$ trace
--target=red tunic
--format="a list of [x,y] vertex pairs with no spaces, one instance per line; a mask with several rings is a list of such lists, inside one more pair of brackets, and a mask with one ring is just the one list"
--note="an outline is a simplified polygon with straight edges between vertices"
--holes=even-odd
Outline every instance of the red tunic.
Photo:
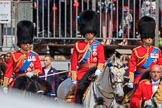
[[[143,65],[146,61],[147,63],[148,57],[149,55],[150,57],[155,59],[153,61],[147,69],[151,68],[154,64],[158,64],[162,66],[162,57],[160,49],[156,48],[157,47],[152,46],[149,48],[145,48],[144,46],[140,46],[138,47],[133,49],[132,52],[131,58],[130,58],[128,66],[128,76],[130,77],[130,81],[133,82],[133,80],[135,84],[138,83],[139,80],[142,74],[138,75],[137,76],[134,80],[134,76],[135,72],[142,68]],[[154,48],[158,50],[158,53],[152,53],[152,51]]]
[[152,98],[153,93],[152,88],[152,83],[151,85],[150,80],[143,80],[139,83],[138,87],[135,92],[132,96],[132,98],[130,100],[130,107],[133,108],[141,108],[142,106],[141,107],[142,101],[146,101]]
[[[39,57],[39,55],[34,52],[30,51],[28,53],[24,54],[22,52],[18,51],[11,53],[10,60],[9,58],[8,64],[6,70],[6,72],[4,76],[4,80],[6,79],[7,82],[6,83],[8,82],[11,77],[12,74],[15,74],[16,76],[20,73],[18,73],[20,69],[23,65],[26,59],[30,60],[31,62],[29,66],[26,70],[25,72],[32,72],[38,75],[41,75],[42,71],[42,68],[41,63]],[[31,52],[36,54],[37,55],[33,57],[29,56],[31,57],[28,56],[32,53]]]
[[82,65],[96,65],[98,69],[102,70],[104,66],[105,60],[104,52],[104,48],[102,44],[98,43],[100,44],[97,46],[93,46],[93,50],[89,52],[91,52],[91,53],[87,60],[84,64],[81,64],[82,59],[84,58],[87,51],[90,50],[90,46],[96,41],[92,40],[92,41],[88,43],[83,40],[84,41],[80,41],[76,42],[74,48],[71,60],[71,71],[76,72],[77,72],[77,80],[80,80],[89,68],[85,67],[82,67]]

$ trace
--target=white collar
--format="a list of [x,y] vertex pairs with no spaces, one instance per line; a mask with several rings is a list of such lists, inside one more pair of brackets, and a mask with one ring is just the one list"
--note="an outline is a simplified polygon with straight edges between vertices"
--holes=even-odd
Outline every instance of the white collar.
[[156,81],[153,81],[151,78],[152,85],[155,85],[160,83],[160,79]]

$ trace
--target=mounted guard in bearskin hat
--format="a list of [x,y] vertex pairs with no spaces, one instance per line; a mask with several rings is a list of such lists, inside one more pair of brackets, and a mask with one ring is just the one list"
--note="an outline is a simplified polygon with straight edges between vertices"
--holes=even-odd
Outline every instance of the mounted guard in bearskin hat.
[[33,75],[37,75],[37,76],[41,75],[42,71],[42,68],[41,63],[39,57],[39,55],[30,49],[31,47],[32,42],[33,44],[34,27],[33,23],[31,21],[23,20],[24,21],[20,21],[17,25],[17,45],[18,45],[20,49],[18,51],[12,52],[8,62],[8,66],[7,66],[5,75],[4,76],[3,89],[6,94],[8,90],[8,86],[10,85],[11,89],[14,84],[14,82],[18,76],[19,77],[23,76],[32,77]]
[[[71,78],[72,83],[76,86],[76,89],[74,95],[74,101],[77,103],[82,104],[82,101],[83,95],[89,85],[91,81],[89,81],[88,77],[93,74],[94,74],[97,76],[101,73],[104,66],[105,62],[104,48],[102,44],[94,39],[94,37],[98,35],[99,29],[99,19],[98,15],[95,11],[89,10],[85,10],[87,11],[83,11],[78,18],[79,30],[81,34],[85,39],[83,40],[78,41],[75,43],[71,59]],[[58,87],[58,91],[60,91],[59,89]],[[66,84],[61,84],[64,85]],[[58,96],[59,98],[59,95]]]
[[153,65],[157,64],[161,66],[162,66],[162,57],[160,49],[152,45],[153,41],[155,37],[155,33],[156,23],[154,19],[154,18],[148,16],[144,16],[140,18],[138,26],[139,30],[139,33],[141,37],[141,39],[143,43],[142,45],[135,48],[132,51],[131,57],[129,61],[128,68],[128,75],[130,79],[130,80],[127,86],[132,89],[134,90],[130,91],[126,97],[127,97],[126,102],[130,99],[132,94],[136,88],[138,84],[140,79],[143,74],[151,69]]

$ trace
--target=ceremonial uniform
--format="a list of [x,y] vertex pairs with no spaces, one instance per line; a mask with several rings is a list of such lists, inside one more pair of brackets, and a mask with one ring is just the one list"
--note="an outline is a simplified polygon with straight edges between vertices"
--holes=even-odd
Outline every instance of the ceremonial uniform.
[[74,48],[71,60],[71,68],[72,74],[76,74],[77,72],[77,80],[81,80],[82,76],[83,77],[87,70],[93,67],[96,67],[101,70],[103,69],[105,61],[104,50],[103,45],[98,42],[99,41],[92,40],[91,42],[87,43],[87,42],[83,40],[84,41],[80,41],[76,42]]
[[[47,74],[45,71],[45,67],[43,67],[42,70],[42,76],[45,76],[40,79],[46,80],[50,83],[52,87],[52,91],[50,95],[51,96],[55,96],[53,97],[57,96],[57,89],[59,85],[59,81],[60,83],[59,78],[59,74],[55,74],[57,75],[54,74],[57,73],[57,70],[54,68],[52,66],[48,72]],[[49,75],[51,76],[48,76]]]
[[153,46],[150,46],[150,48],[145,48],[144,46],[140,46],[136,48],[135,47],[132,51],[132,54],[129,62],[128,71],[128,75],[130,79],[131,82],[134,82],[134,84],[137,84],[142,74],[143,73],[150,69],[154,64],[157,64],[162,65],[162,58],[160,49]]
[[23,20],[19,22],[18,21],[17,28],[17,33],[16,31],[17,39],[17,45],[19,46],[20,50],[16,51],[12,53],[11,53],[10,57],[8,61],[8,63],[4,77],[3,87],[3,91],[6,92],[8,88],[7,87],[10,81],[10,79],[12,75],[14,76],[13,79],[14,79],[11,84],[10,87],[12,87],[16,78],[17,77],[26,76],[30,78],[34,75],[40,75],[42,72],[42,67],[40,62],[39,55],[36,53],[30,50],[31,46],[31,45],[33,42],[34,30],[34,26],[32,22],[27,20]]
[[153,40],[155,37],[155,29],[156,25],[155,20],[151,17],[147,16],[143,16],[139,21],[138,27],[139,29],[139,33],[141,37],[141,39],[143,43],[143,45],[135,48],[132,50],[132,54],[128,65],[128,74],[131,83],[134,82],[134,84],[137,84],[142,74],[148,70],[155,64],[157,64],[162,65],[162,58],[160,49],[153,46],[152,44]]
[[[71,66],[72,80],[76,85],[76,103],[82,104],[82,98],[85,91],[89,85],[90,81],[88,81],[88,79],[89,75],[93,74],[97,76],[102,72],[104,65],[105,61],[104,50],[103,45],[99,42],[94,40],[94,35],[95,37],[98,33],[99,29],[99,19],[98,15],[95,11],[87,10],[80,14],[78,21],[79,21],[79,28],[81,35],[85,36],[85,40],[79,41],[75,43],[72,56],[71,59]],[[93,71],[89,72],[87,71],[91,69],[95,69]],[[97,66],[97,70],[96,68]],[[83,77],[84,75],[84,79]],[[78,83],[75,83],[76,82]]]
[[[152,101],[158,102],[161,98],[162,100],[162,98],[161,96],[160,98],[158,93],[162,86],[162,81],[161,81],[156,84],[152,84],[151,81],[152,80],[145,79],[141,81],[140,82],[138,86],[138,87],[133,95],[130,100],[130,107],[133,108],[141,108],[145,107],[143,105],[145,101],[152,99],[155,99]],[[153,86],[158,86],[157,90],[153,91]]]
[[[27,51],[29,52],[25,54],[20,51],[22,50],[18,50],[18,51],[11,53],[10,59],[9,59],[8,63],[4,77],[4,86],[7,86],[12,74],[16,77],[18,76],[22,76],[20,75],[23,74],[27,72],[32,72],[36,75],[41,75],[42,71],[42,68],[38,54],[30,50],[31,51]],[[22,68],[23,67],[25,68]]]

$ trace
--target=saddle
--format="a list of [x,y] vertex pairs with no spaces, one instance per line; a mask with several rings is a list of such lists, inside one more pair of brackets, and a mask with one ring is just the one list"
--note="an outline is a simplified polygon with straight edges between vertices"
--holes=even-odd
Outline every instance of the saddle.
[[64,100],[65,102],[69,103],[74,102],[74,95],[76,87],[74,85],[67,94]]
[[[90,68],[83,77],[79,82],[78,80],[78,84],[77,87],[78,85],[77,89],[75,86],[71,88],[67,94],[65,99],[63,100],[66,102],[74,102],[76,100],[77,103],[79,98],[79,103],[81,103],[81,98],[83,100],[85,97],[88,91],[89,86],[92,80],[93,82],[95,79],[94,74],[93,76],[94,71],[95,73],[96,67],[92,67],[94,68]],[[77,97],[75,100],[75,95],[77,95]]]
[[[65,102],[70,103],[74,102],[75,98],[75,92],[76,88],[77,87],[73,86],[68,93],[64,100]],[[84,93],[83,96],[82,100],[84,100],[89,90],[90,86],[89,86]]]

